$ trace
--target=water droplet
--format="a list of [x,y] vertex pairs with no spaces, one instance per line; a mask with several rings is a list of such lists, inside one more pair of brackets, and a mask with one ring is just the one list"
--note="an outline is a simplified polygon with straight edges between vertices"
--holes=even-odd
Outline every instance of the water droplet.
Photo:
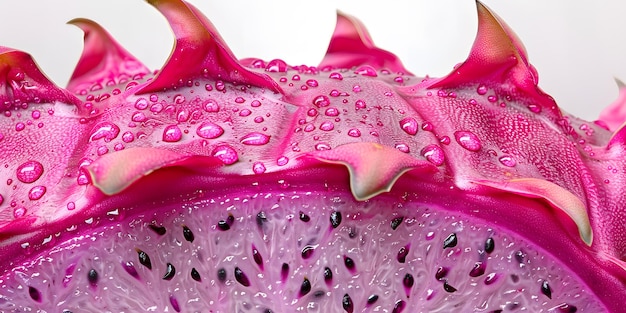
[[454,134],[457,142],[464,148],[470,151],[474,151],[475,152],[480,150],[481,148],[481,142],[479,138],[473,133],[468,131],[458,131]]
[[319,85],[318,81],[313,79],[310,79],[306,81],[306,85],[310,87],[317,87]]
[[329,76],[329,78],[339,80],[343,80],[343,76],[340,73],[336,72],[332,72]]
[[211,99],[209,99],[205,101],[202,106],[205,111],[211,113],[219,112],[220,109],[218,104],[215,100]]
[[444,137],[441,137],[439,141],[443,144],[447,145],[451,143],[450,137],[446,136],[442,136]]
[[213,151],[211,155],[221,160],[224,164],[229,165],[233,164],[238,161],[238,155],[236,151],[231,147],[227,145],[219,145],[221,146],[217,146]]
[[339,110],[337,108],[331,107],[326,109],[325,114],[327,116],[338,116],[339,114]]
[[410,150],[409,146],[403,143],[399,143],[401,144],[396,144],[395,147],[398,150],[405,153],[409,153],[410,151]]
[[21,182],[26,183],[31,183],[37,180],[42,174],[44,170],[42,164],[36,161],[30,160],[20,165],[17,169],[17,177]]
[[258,123],[262,123],[264,120],[265,119],[261,116],[257,116],[254,118],[254,122]]
[[28,198],[31,200],[37,200],[41,198],[46,192],[46,187],[44,186],[35,186],[29,191]]
[[66,206],[67,209],[70,210],[70,211],[75,209],[75,203],[73,202],[68,202]]
[[252,168],[254,173],[257,174],[263,174],[266,170],[266,169],[265,165],[261,162],[255,162]]
[[243,117],[249,116],[252,113],[251,110],[247,109],[244,109],[240,111],[239,115]]
[[357,69],[354,73],[359,74],[364,76],[373,77],[377,77],[377,73],[375,69],[372,67],[368,65],[365,65],[358,68]]
[[245,101],[246,100],[242,97],[236,97],[235,100],[236,103],[244,103]]
[[289,162],[289,158],[285,157],[287,156],[282,156],[277,159],[277,165],[279,166],[283,166],[287,164]]
[[220,126],[214,123],[210,122],[203,122],[202,124],[198,126],[196,132],[200,137],[208,139],[212,139],[216,138],[220,136],[224,133],[224,129]]
[[32,111],[31,115],[33,119],[39,119],[41,115],[41,114],[39,110],[36,110]]
[[330,131],[334,129],[334,124],[332,122],[326,121],[324,122],[322,122],[319,127],[320,129],[321,130],[326,131]]
[[282,60],[278,59],[274,59],[274,60],[269,61],[266,67],[265,66],[265,71],[270,72],[286,72],[287,70],[287,64]]
[[179,94],[173,97],[175,98],[173,99],[175,104],[181,104],[186,101],[185,97]]
[[491,95],[487,97],[488,101],[493,103],[497,101],[497,96],[493,95]]
[[334,89],[328,94],[332,97],[337,97],[341,95],[341,94],[338,90]]
[[261,102],[257,100],[253,100],[251,103],[251,107],[259,107],[261,106]]
[[101,146],[97,147],[96,151],[99,156],[101,156],[109,152],[108,148],[105,146]]
[[16,131],[21,131],[25,129],[25,124],[21,122],[17,122],[19,123],[16,123],[15,128]]
[[247,145],[264,145],[268,143],[271,137],[267,135],[262,133],[257,132],[253,132],[246,135],[241,139],[241,143]]
[[331,149],[331,146],[329,144],[325,143],[319,143],[315,145],[315,149],[318,151],[329,150]]
[[14,217],[15,218],[19,218],[25,215],[26,211],[26,208],[24,207],[17,207],[19,208],[15,208],[13,213]]
[[307,113],[308,116],[313,117],[317,116],[318,112],[317,109],[313,108],[312,108],[308,110]]
[[355,109],[357,110],[361,109],[365,109],[366,107],[366,103],[362,100],[357,100],[355,103]]
[[506,166],[510,167],[514,167],[516,165],[516,161],[514,157],[508,155],[504,155],[499,158],[500,163],[501,163]]
[[353,91],[359,93],[357,92],[361,92],[362,89],[361,88],[359,85],[354,85],[352,89]]
[[134,113],[131,119],[132,121],[137,122],[144,122],[148,119],[147,118],[144,113],[140,112],[135,112],[137,113]]
[[422,125],[422,130],[427,131],[432,131],[433,129],[433,125],[429,122],[424,122]]
[[533,104],[529,104],[528,107],[529,110],[534,113],[540,113],[541,111],[541,107],[539,105]]
[[134,139],[134,135],[129,131],[125,131],[122,136],[122,140],[127,143],[129,143],[133,141]]
[[168,142],[176,142],[182,139],[182,133],[180,129],[177,125],[170,125],[166,126],[163,132],[163,138],[162,136],[163,141]]
[[353,128],[348,131],[348,135],[352,137],[360,137],[361,135],[361,133],[359,129]]
[[486,86],[481,84],[482,85],[479,85],[477,89],[477,93],[480,95],[484,95],[486,94],[488,90]]
[[414,135],[417,133],[418,129],[418,125],[417,121],[413,118],[409,117],[403,119],[399,122],[401,127],[406,133],[410,135]]
[[428,161],[438,166],[442,165],[444,163],[445,157],[443,150],[438,146],[436,145],[428,145],[421,150],[421,155],[425,157]]
[[318,107],[325,107],[329,105],[330,104],[330,100],[327,96],[323,95],[320,95],[313,99],[313,104]]

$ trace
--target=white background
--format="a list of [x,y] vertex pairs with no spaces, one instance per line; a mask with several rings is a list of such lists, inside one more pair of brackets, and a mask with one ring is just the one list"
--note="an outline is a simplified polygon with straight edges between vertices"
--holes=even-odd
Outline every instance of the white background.
[[[339,9],[364,21],[377,45],[398,55],[408,69],[417,75],[443,76],[466,57],[476,32],[476,17],[474,0],[341,1],[277,1],[220,1],[196,0],[192,2],[211,19],[237,57],[282,58],[290,64],[316,65],[322,58],[335,23],[335,10]],[[618,96],[613,77],[626,79],[626,42],[623,37],[626,26],[626,1],[601,1],[533,0],[516,1],[484,0],[486,4],[505,20],[524,42],[531,61],[539,71],[541,87],[557,99],[560,106],[569,112],[589,120],[595,119],[602,108]],[[142,0],[57,0],[53,1],[17,0],[0,0],[0,44],[31,53],[45,73],[61,86],[66,84],[82,49],[82,32],[77,28],[64,23],[75,17],[91,18],[104,26],[132,53],[152,69],[160,68],[169,54],[173,40],[166,20],[153,8]]]

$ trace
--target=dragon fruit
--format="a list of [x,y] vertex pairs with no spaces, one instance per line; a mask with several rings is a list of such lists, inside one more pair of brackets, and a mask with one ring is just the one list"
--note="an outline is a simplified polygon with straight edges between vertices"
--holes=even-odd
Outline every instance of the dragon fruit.
[[208,19],[193,6],[179,0],[150,0],[171,24],[177,41],[165,66],[153,72],[115,42],[103,28],[87,18],[70,21],[84,31],[85,47],[66,89],[58,87],[43,74],[28,53],[0,46],[1,104],[4,112],[0,134],[3,183],[0,188],[0,310],[4,312],[138,312],[142,311],[209,312],[510,312],[625,312],[621,300],[626,294],[625,142],[623,94],[593,123],[563,113],[552,98],[537,87],[538,77],[519,39],[499,17],[478,2],[478,33],[469,57],[444,78],[418,77],[409,72],[395,55],[376,46],[360,21],[341,12],[325,57],[318,66],[290,65],[281,60],[237,59]]

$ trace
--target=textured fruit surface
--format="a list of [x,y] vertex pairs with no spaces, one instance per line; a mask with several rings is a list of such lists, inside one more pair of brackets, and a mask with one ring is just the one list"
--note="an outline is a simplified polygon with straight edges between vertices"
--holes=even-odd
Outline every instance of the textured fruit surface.
[[297,310],[328,312],[380,311],[387,312],[450,310],[577,312],[620,311],[626,283],[626,174],[624,117],[620,97],[597,122],[587,122],[562,112],[553,99],[538,88],[538,77],[519,39],[500,18],[478,2],[478,34],[468,59],[443,78],[418,77],[409,72],[395,55],[376,46],[359,20],[341,13],[327,52],[319,66],[291,66],[281,60],[237,59],[211,24],[194,6],[175,0],[149,0],[167,19],[177,39],[167,64],[153,73],[115,42],[101,26],[85,18],[69,21],[85,32],[85,48],[66,90],[51,83],[27,53],[0,46],[0,103],[4,112],[0,134],[3,184],[0,188],[0,250],[5,258],[0,266],[0,307],[7,311],[77,311],[89,302],[93,311],[133,311],[137,310],[286,312]]

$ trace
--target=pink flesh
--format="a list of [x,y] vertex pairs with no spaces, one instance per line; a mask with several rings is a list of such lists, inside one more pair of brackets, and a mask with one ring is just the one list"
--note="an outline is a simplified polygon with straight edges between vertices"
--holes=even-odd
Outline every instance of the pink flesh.
[[[479,32],[469,58],[443,79],[423,79],[411,75],[392,54],[375,47],[360,22],[342,14],[322,67],[289,67],[280,60],[266,63],[267,69],[253,67],[254,61],[238,62],[209,21],[190,5],[175,0],[150,1],[170,20],[177,39],[171,58],[155,77],[145,67],[110,39],[107,33],[91,22],[80,20],[73,22],[86,31],[85,51],[69,85],[75,96],[49,82],[26,53],[0,47],[0,74],[4,87],[0,93],[0,101],[5,109],[0,136],[2,166],[0,172],[8,181],[0,187],[0,245],[4,254],[19,254],[25,245],[38,250],[43,239],[92,217],[101,216],[111,209],[157,199],[154,193],[166,198],[198,188],[217,189],[240,178],[249,184],[279,178],[298,183],[337,169],[339,163],[348,167],[352,195],[364,200],[391,189],[423,192],[423,183],[440,197],[490,197],[493,205],[469,214],[502,226],[552,253],[567,266],[587,269],[576,273],[611,307],[622,296],[626,279],[625,153],[626,131],[622,128],[613,133],[595,124],[582,121],[560,111],[554,100],[537,87],[538,78],[519,39],[497,16],[478,3]],[[32,159],[42,164],[43,172],[34,182],[19,180],[18,169]],[[529,212],[507,209],[509,201],[531,201]],[[216,138],[206,138],[207,125],[224,131]],[[29,194],[34,187],[45,186],[47,191],[38,199]],[[619,120],[604,122],[615,130]],[[374,167],[381,173],[376,176],[367,175]],[[159,159],[143,157],[150,150]],[[255,145],[243,138],[258,137]],[[390,163],[381,167],[372,159]],[[101,64],[90,59],[100,55]],[[123,163],[125,171],[115,170]],[[546,242],[545,231],[552,234]],[[13,261],[1,267],[11,268]]]

